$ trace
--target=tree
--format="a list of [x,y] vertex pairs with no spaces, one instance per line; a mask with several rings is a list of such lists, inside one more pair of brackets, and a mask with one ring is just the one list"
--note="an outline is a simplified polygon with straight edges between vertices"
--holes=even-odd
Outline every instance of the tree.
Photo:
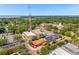
[[17,45],[15,48],[15,52],[18,52],[25,48],[23,45]]
[[57,43],[59,44],[57,45],[61,46],[67,43],[65,41],[61,41]]
[[54,50],[57,46],[57,44],[55,43],[51,45],[50,48],[52,50]]
[[7,49],[0,49],[0,55],[8,55],[8,53],[9,53]]
[[72,43],[79,41],[79,39],[78,35],[76,35],[71,38],[72,39]]
[[37,34],[37,38],[39,39],[40,38],[44,38],[44,35],[42,34]]
[[21,39],[22,41],[22,35],[21,34],[18,34],[14,35],[14,40],[20,41]]
[[37,36],[31,36],[30,39],[31,40],[33,41],[37,39]]
[[40,51],[41,56],[42,55],[45,55],[49,53],[50,51],[50,47],[47,43],[47,45],[43,46]]
[[71,31],[66,31],[64,34],[64,35],[69,36],[71,36]]
[[29,44],[32,45],[32,40],[29,40]]
[[5,29],[2,25],[0,28],[0,33],[4,33],[5,31]]
[[42,47],[40,53],[41,55],[45,55],[49,53],[49,51],[46,47]]
[[58,29],[52,29],[51,31],[55,33],[58,33]]
[[27,31],[28,29],[28,27],[27,26],[23,24],[24,25],[17,26],[16,31],[16,32],[21,33],[24,31]]
[[11,33],[15,34],[16,33],[16,29],[17,27],[13,24],[14,25],[10,25],[12,24],[8,25],[8,28]]
[[0,46],[7,44],[6,40],[2,39],[0,39]]
[[43,34],[39,34],[40,38],[44,38],[45,36]]

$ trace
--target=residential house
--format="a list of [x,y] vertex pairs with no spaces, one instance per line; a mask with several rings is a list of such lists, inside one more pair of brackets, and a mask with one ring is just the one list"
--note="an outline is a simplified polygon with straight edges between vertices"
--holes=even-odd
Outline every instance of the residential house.
[[35,48],[44,44],[46,42],[42,39],[37,39],[39,40],[32,41],[32,47]]
[[58,26],[57,25],[58,29],[60,29],[64,28],[64,27],[60,22]]
[[43,31],[44,36],[51,35],[53,35],[53,32],[44,30],[44,33]]
[[73,44],[78,47],[76,48],[79,48],[79,41],[78,41],[74,43]]
[[43,34],[43,31],[40,29],[36,29],[31,31],[35,34]]
[[60,23],[58,24],[53,24],[53,26],[55,26],[59,29],[61,29],[65,27]]
[[65,36],[62,35],[62,40],[71,40],[71,37]]
[[55,40],[57,39],[61,36],[59,34],[55,33],[52,35],[47,35],[45,38],[45,40],[49,42],[53,41],[57,41]]

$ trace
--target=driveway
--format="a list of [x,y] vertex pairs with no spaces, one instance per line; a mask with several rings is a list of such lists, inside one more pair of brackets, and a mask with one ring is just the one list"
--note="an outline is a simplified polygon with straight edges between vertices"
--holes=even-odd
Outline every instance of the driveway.
[[42,46],[40,46],[36,48],[31,47],[28,42],[28,44],[26,43],[25,43],[26,48],[28,48],[29,52],[33,55],[37,55],[37,51],[41,49]]

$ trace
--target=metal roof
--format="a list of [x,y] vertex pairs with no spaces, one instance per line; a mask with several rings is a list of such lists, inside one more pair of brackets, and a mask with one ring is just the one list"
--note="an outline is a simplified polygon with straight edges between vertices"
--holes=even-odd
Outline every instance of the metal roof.
[[62,47],[64,47],[71,52],[75,54],[79,54],[79,49],[74,45],[70,43],[67,44]]
[[54,34],[52,35],[48,35],[44,38],[48,41],[51,41],[57,39],[55,38],[59,38],[59,34]]
[[50,55],[72,55],[61,48],[58,48],[56,49],[49,54]]

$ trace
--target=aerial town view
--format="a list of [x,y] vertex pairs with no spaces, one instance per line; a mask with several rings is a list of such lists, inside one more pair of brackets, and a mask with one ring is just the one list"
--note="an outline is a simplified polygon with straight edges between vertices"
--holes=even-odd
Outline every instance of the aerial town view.
[[71,5],[67,4],[0,4],[0,55],[79,55],[79,4],[69,4]]

